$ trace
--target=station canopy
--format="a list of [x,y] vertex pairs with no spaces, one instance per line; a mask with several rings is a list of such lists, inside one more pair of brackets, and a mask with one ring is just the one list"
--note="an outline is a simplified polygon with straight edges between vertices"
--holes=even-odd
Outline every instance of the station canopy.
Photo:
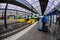
[[48,4],[44,13],[45,15],[52,11],[57,5],[58,7],[58,5],[60,2],[60,0],[49,0]]
[[[53,8],[57,6],[60,1],[58,0],[49,0],[45,11],[44,14],[48,14]],[[41,10],[41,6],[40,5],[39,0],[24,0],[26,1],[32,5],[37,11],[40,15],[42,14]],[[8,9],[11,9],[18,10],[31,13],[32,12],[19,6],[14,5],[12,4],[8,4]],[[7,3],[0,3],[0,9],[3,8],[5,8],[6,4]],[[20,0],[18,0],[18,1],[19,1]]]
[[[30,13],[32,12],[28,10],[18,6],[10,4],[8,4],[8,9],[17,10]],[[0,3],[0,9],[4,9],[6,5],[6,3]]]

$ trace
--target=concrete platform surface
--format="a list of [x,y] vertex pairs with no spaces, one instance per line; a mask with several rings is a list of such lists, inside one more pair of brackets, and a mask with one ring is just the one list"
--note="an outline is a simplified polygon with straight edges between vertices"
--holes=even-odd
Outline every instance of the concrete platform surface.
[[38,31],[38,24],[35,25],[35,26],[26,33],[21,37],[16,40],[55,40],[55,38],[51,35],[49,33],[45,33],[41,31]]

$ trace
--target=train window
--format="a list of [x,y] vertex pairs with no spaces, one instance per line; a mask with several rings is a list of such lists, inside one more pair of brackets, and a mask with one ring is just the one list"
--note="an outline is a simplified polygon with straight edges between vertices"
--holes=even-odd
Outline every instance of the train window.
[[10,18],[14,18],[15,20],[15,15],[10,15],[6,17]]

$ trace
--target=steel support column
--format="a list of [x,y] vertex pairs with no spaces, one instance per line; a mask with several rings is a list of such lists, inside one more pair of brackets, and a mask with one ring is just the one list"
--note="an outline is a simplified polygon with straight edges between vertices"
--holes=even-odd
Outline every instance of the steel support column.
[[52,16],[51,14],[50,19],[50,25],[48,26],[51,26]]
[[5,28],[7,28],[6,16],[7,9],[9,1],[10,0],[7,0],[6,3],[5,12],[4,10],[5,14],[4,12],[4,18]]

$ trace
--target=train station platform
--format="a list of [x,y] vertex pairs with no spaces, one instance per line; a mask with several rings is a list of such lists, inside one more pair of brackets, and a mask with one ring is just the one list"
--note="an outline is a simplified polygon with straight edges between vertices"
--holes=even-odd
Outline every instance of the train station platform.
[[[60,0],[0,0],[0,40],[60,40]],[[41,26],[45,28],[42,28],[42,31],[40,31],[37,29]],[[48,32],[43,32],[43,31],[47,31]]]
[[[2,40],[9,40],[7,39],[12,40],[56,40],[56,37],[50,34],[51,33],[46,33],[42,31],[38,31],[38,22],[37,22],[32,25],[23,30],[16,34]],[[41,22],[40,23],[41,25]]]
[[49,33],[45,33],[41,31],[36,30],[38,29],[38,25],[37,23],[34,27],[29,30],[29,31],[19,38],[16,40],[55,40],[55,38],[51,35]]

